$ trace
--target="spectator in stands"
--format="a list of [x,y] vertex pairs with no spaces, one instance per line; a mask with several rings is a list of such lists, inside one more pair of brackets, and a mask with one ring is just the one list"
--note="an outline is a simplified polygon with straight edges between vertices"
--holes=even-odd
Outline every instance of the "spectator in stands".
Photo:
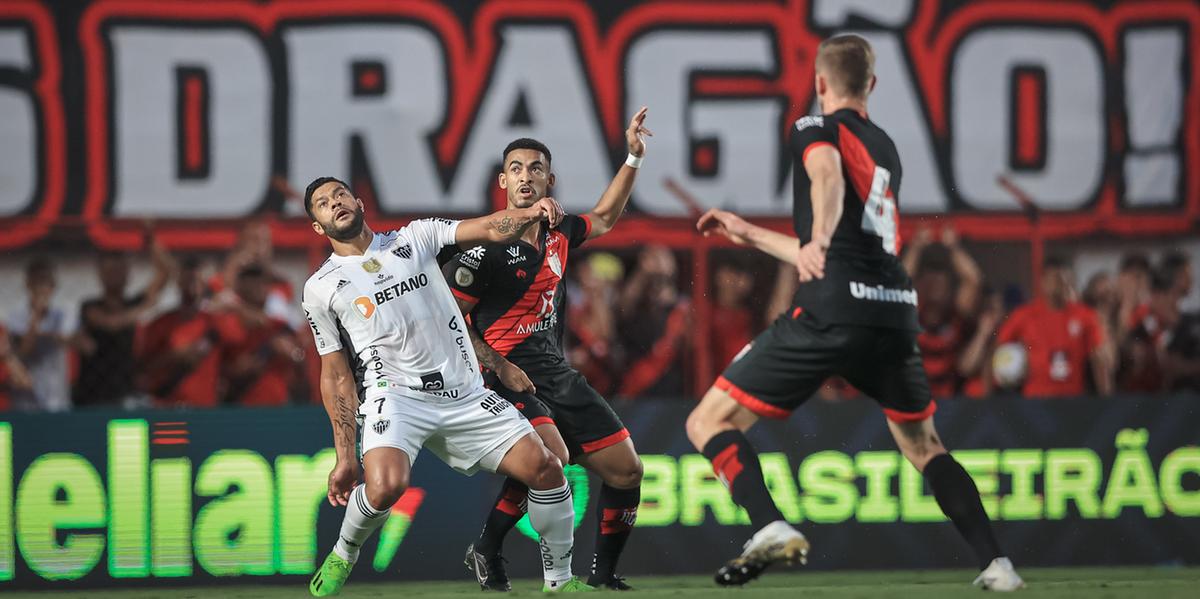
[[1112,312],[1106,315],[1106,323],[1114,336],[1113,343],[1114,347],[1120,347],[1131,330],[1130,324],[1133,320],[1133,312],[1149,300],[1152,267],[1149,260],[1144,254],[1133,252],[1122,257],[1115,285],[1116,305]]
[[997,345],[1015,341],[1024,345],[1027,351],[1028,368],[1022,395],[1033,398],[1052,398],[1082,396],[1086,392],[1085,375],[1089,362],[1097,393],[1108,396],[1112,390],[1112,359],[1106,348],[1103,328],[1096,313],[1085,305],[1073,300],[1072,271],[1063,259],[1052,257],[1045,261],[1040,281],[1040,296],[1014,311],[1002,325],[997,338]]
[[288,323],[294,331],[302,325],[292,286],[284,277],[273,269],[274,259],[274,248],[270,225],[261,219],[247,222],[240,232],[237,243],[226,259],[220,271],[209,280],[210,290],[215,294],[213,310],[223,310],[238,303],[236,291],[230,288],[227,282],[236,280],[237,274],[245,267],[254,266],[263,270],[269,283],[265,311],[270,316]]
[[171,258],[155,241],[151,232],[147,229],[147,244],[151,250],[154,272],[151,282],[141,293],[130,295],[127,290],[130,267],[128,256],[124,253],[108,252],[101,254],[97,263],[102,292],[100,297],[85,300],[81,306],[79,343],[80,355],[79,374],[74,393],[74,405],[79,406],[113,406],[138,407],[147,402],[145,396],[135,389],[135,340],[139,322],[156,306],[161,292],[169,278]]
[[304,353],[287,322],[266,313],[265,309],[270,291],[271,280],[268,271],[254,264],[243,267],[236,277],[234,289],[238,301],[213,317],[218,334],[222,377],[224,381],[224,402],[247,406],[275,406],[289,403],[289,388],[304,360]]
[[1164,340],[1165,346],[1162,356],[1164,388],[1168,390],[1181,391],[1188,390],[1200,392],[1200,313],[1182,314],[1181,309],[1182,300],[1190,293],[1193,282],[1190,258],[1179,252],[1171,252],[1163,257],[1157,274],[1162,283],[1170,282],[1171,309],[1169,313],[1171,322],[1166,323],[1172,330]]
[[639,255],[636,267],[622,291],[619,303],[619,331],[629,358],[624,377],[619,389],[619,395],[626,398],[645,396],[680,396],[684,393],[685,351],[689,336],[690,304],[680,296],[677,284],[677,266],[675,257],[670,250],[662,246],[652,245],[643,249]]
[[1002,294],[994,290],[984,290],[980,301],[981,307],[978,311],[970,338],[959,355],[957,361],[957,369],[963,381],[960,393],[964,396],[972,398],[982,398],[991,395],[994,389],[991,358],[995,348],[996,333],[1005,316],[1005,310]]
[[1118,388],[1123,391],[1149,393],[1161,391],[1168,385],[1167,378],[1175,379],[1165,371],[1167,346],[1171,337],[1170,333],[1179,325],[1182,317],[1180,305],[1184,297],[1189,293],[1191,285],[1190,263],[1186,255],[1176,252],[1171,252],[1165,255],[1151,274],[1149,300],[1134,309],[1125,324],[1126,334],[1120,347],[1120,367],[1118,371]]
[[21,362],[12,346],[8,331],[3,324],[0,324],[0,413],[12,409],[12,399],[10,394],[15,391],[28,391],[33,387],[30,375]]
[[13,337],[13,348],[29,378],[29,386],[12,394],[13,404],[20,409],[56,412],[69,410],[71,406],[70,388],[68,377],[68,350],[73,326],[69,323],[67,311],[53,305],[56,282],[53,266],[45,258],[35,258],[26,265],[25,278],[28,302],[10,315],[8,327]]
[[141,349],[141,388],[153,396],[158,405],[199,408],[209,408],[217,405],[217,381],[219,373],[219,357],[216,349],[217,335],[211,314],[204,310],[205,287],[200,263],[194,256],[181,260],[176,275],[179,298],[179,306],[158,316],[146,328]]
[[955,396],[964,377],[959,368],[959,358],[971,338],[975,313],[979,300],[982,277],[979,267],[961,245],[956,232],[952,227],[946,226],[941,231],[941,244],[946,257],[939,261],[936,255],[928,252],[933,243],[933,233],[927,226],[919,229],[902,260],[903,265],[913,278],[919,299],[918,318],[923,331],[917,337],[931,392],[936,399]]
[[623,355],[616,335],[616,316],[614,312],[624,268],[618,258],[606,252],[595,252],[582,261],[575,271],[579,283],[570,287],[571,296],[569,305],[568,332],[568,356],[573,367],[580,371],[594,388],[603,395],[607,396],[615,390],[616,383],[622,379],[619,365]]
[[749,298],[754,290],[755,282],[752,266],[731,256],[719,262],[716,266],[712,282],[714,302],[712,306],[710,336],[711,365],[716,369],[723,369],[754,337],[761,329],[749,304]]

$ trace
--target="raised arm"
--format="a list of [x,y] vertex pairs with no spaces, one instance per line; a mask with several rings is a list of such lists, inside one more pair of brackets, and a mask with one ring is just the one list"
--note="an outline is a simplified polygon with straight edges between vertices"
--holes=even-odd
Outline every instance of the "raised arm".
[[351,491],[358,480],[360,468],[356,452],[356,443],[358,400],[355,380],[343,352],[336,351],[321,356],[320,389],[323,403],[331,422],[337,461],[329,476],[327,497],[331,505],[346,505]]
[[971,314],[977,309],[983,278],[981,269],[975,261],[961,245],[956,231],[952,227],[948,226],[942,229],[942,242],[949,250],[952,266],[958,281],[958,286],[955,298],[955,304],[957,312],[962,315]]
[[460,221],[455,234],[455,243],[463,249],[487,243],[505,243],[519,239],[528,227],[543,220],[547,220],[551,227],[558,225],[564,214],[563,210],[556,200],[547,196],[528,208],[501,210],[489,215]]
[[630,158],[620,168],[593,209],[588,215],[592,224],[588,238],[594,238],[605,234],[613,228],[627,205],[645,149],[643,137],[654,135],[643,125],[647,112],[647,107],[642,107],[631,120],[625,134]]

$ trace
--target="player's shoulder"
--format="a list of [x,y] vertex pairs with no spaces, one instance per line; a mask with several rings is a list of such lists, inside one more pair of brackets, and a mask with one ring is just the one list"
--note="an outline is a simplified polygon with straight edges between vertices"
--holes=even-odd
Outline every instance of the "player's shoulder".
[[462,265],[475,269],[478,269],[488,262],[488,258],[496,253],[496,244],[489,243],[477,245],[460,251],[455,255],[454,260]]
[[793,126],[794,130],[801,133],[807,129],[818,128],[824,128],[826,125],[826,119],[825,115],[805,115],[794,121]]
[[331,292],[349,283],[344,277],[338,276],[342,271],[343,264],[328,258],[307,278],[304,287],[304,295],[308,297]]

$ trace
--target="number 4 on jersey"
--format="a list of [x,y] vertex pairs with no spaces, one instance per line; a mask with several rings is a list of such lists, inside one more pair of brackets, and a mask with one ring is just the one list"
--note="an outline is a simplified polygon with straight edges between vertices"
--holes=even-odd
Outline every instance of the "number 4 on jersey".
[[863,231],[877,236],[882,239],[882,248],[890,254],[895,255],[899,253],[899,241],[896,203],[890,192],[889,187],[891,172],[881,166],[875,166],[869,195],[865,202],[861,226]]

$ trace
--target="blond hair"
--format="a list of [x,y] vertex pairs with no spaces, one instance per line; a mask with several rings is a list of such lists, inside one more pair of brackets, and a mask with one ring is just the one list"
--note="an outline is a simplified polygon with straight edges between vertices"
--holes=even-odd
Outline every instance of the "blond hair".
[[874,75],[875,55],[869,42],[861,36],[850,34],[844,34],[825,39],[818,47],[816,59],[816,71],[823,75],[836,95],[865,98],[869,92]]

